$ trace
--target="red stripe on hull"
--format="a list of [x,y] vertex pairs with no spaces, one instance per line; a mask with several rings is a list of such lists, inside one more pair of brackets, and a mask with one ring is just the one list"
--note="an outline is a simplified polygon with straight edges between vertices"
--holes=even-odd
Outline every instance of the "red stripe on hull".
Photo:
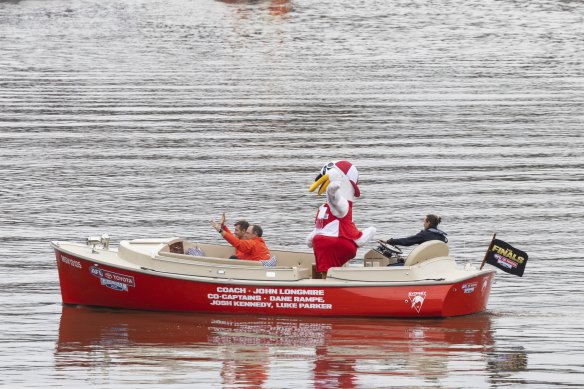
[[299,316],[343,316],[418,317],[442,317],[464,315],[486,310],[493,273],[487,274],[450,285],[388,286],[305,287],[294,286],[294,282],[266,286],[231,284],[172,278],[168,276],[122,269],[91,262],[56,250],[62,298],[63,303],[143,310],[189,312],[199,312]]

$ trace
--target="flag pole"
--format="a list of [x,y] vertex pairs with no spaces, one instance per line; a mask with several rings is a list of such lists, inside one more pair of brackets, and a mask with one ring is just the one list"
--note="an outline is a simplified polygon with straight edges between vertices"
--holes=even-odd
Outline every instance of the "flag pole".
[[493,237],[488,247],[483,260],[480,267],[480,269],[481,271],[486,261],[488,256],[489,250],[496,236],[496,233],[494,233]]

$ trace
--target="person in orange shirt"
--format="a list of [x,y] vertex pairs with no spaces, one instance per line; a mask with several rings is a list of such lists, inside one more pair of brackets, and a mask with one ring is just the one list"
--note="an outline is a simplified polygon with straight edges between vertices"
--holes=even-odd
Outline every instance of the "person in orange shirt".
[[212,225],[222,237],[234,247],[236,251],[236,259],[251,260],[267,260],[271,259],[271,255],[262,237],[263,231],[259,225],[249,225],[243,236],[239,238],[232,233],[224,224],[225,216],[223,213],[221,220],[221,224],[217,223],[213,220],[211,222]]
[[[234,225],[234,230],[233,235],[237,238],[241,240],[246,239],[247,228],[251,225],[247,221],[243,220],[238,220]],[[246,254],[240,250],[236,248],[235,255],[230,256],[230,259],[239,259]],[[221,220],[221,225],[223,229],[227,232],[231,233],[231,232],[225,223],[225,216],[223,213]]]

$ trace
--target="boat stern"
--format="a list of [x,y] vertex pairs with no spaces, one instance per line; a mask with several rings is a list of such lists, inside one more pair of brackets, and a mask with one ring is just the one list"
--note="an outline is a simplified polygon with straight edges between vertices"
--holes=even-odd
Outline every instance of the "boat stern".
[[485,310],[487,306],[492,284],[493,283],[495,271],[485,271],[474,277],[456,283],[451,286],[446,295],[443,306],[442,317],[466,315],[480,312]]

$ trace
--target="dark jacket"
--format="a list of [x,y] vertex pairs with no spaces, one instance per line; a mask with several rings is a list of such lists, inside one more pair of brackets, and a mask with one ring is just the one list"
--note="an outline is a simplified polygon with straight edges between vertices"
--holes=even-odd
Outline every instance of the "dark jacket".
[[435,228],[430,228],[426,230],[422,230],[415,235],[406,238],[390,239],[386,242],[392,245],[407,246],[411,246],[416,244],[420,244],[427,241],[435,240],[439,240],[446,243],[448,242],[445,232]]

